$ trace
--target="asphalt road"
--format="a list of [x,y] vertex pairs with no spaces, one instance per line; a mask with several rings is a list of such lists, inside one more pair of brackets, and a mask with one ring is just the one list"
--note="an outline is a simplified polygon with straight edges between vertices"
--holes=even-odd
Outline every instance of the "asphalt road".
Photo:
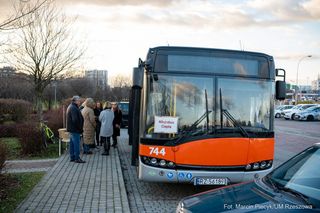
[[276,138],[275,151],[274,165],[277,166],[303,150],[308,147],[315,143],[320,142],[320,121],[309,122],[311,121],[297,121],[281,119],[275,119],[275,134]]
[[[193,185],[183,184],[148,183],[148,182],[137,181],[137,175],[136,168],[130,165],[131,158],[130,153],[131,148],[128,144],[127,130],[124,128],[121,132],[121,139],[119,149],[120,159],[122,168],[131,211],[134,212],[174,212],[179,200],[183,197],[202,192],[214,188],[212,187],[194,187]],[[282,119],[275,119],[275,129],[276,137],[274,166],[277,166],[290,158],[307,147],[317,142],[320,142],[320,122],[309,122],[289,121]]]

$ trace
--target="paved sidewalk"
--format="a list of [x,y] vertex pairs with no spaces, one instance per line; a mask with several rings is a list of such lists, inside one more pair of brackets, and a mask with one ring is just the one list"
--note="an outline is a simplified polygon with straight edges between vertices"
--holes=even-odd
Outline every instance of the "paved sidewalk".
[[54,159],[50,159],[32,160],[10,160],[6,161],[4,170],[2,171],[5,173],[15,173],[34,172],[47,171],[51,169],[56,163],[58,160],[58,158]]
[[69,162],[69,155],[63,155],[53,167],[36,186],[24,201],[17,207],[16,212],[130,212],[128,200],[124,183],[117,149],[112,149],[109,156],[101,156],[102,150],[95,150],[94,155],[85,155],[81,158],[88,163],[80,164]]

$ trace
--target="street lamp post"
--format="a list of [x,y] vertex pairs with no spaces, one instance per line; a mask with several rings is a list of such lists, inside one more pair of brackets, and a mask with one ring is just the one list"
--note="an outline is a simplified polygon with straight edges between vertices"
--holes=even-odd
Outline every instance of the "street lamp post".
[[299,59],[297,66],[296,81],[296,89],[295,91],[296,95],[295,99],[296,103],[297,106],[298,103],[298,93],[300,89],[297,88],[299,88],[298,85],[298,79],[299,67],[302,60],[306,58],[310,58],[313,56],[311,55],[306,55],[308,56],[303,56],[303,57]]
[[56,92],[57,88],[57,84],[56,80],[53,84],[54,88],[54,108],[56,108],[57,98],[57,90]]

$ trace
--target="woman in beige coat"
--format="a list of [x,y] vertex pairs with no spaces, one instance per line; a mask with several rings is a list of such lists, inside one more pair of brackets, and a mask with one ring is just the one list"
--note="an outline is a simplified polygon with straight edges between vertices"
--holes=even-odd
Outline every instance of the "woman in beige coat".
[[83,145],[84,149],[83,153],[86,154],[92,154],[92,152],[90,150],[90,145],[93,144],[94,144],[95,136],[95,130],[96,124],[95,117],[93,109],[95,105],[95,104],[92,98],[87,98],[84,103],[84,107],[81,112],[84,120],[83,131]]

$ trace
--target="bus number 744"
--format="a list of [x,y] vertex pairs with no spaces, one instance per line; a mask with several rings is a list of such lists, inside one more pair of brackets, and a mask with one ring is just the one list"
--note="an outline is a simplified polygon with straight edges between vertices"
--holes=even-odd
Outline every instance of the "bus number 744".
[[161,148],[159,152],[159,148],[157,147],[149,147],[150,151],[150,154],[154,154],[158,156],[159,154],[163,156],[165,156],[166,152],[165,153],[165,148]]

